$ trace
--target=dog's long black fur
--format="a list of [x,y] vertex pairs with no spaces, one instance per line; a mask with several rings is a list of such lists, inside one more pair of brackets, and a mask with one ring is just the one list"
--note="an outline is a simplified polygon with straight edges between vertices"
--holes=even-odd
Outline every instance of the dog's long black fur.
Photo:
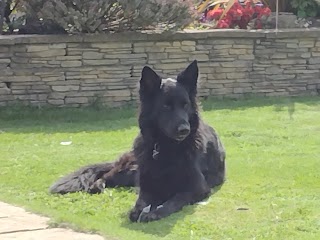
[[[129,217],[132,222],[139,221],[146,222],[160,219],[180,210],[186,205],[198,202],[208,197],[212,188],[222,184],[225,179],[225,153],[224,148],[215,130],[203,122],[199,115],[196,99],[197,90],[198,70],[197,62],[194,61],[174,79],[163,79],[149,67],[144,67],[140,82],[140,110],[139,119],[140,135],[135,139],[132,151],[121,156],[117,162],[88,166],[63,178],[51,187],[51,193],[62,193],[78,191],[99,192],[105,187],[124,186],[140,186],[139,196],[134,207],[130,212]],[[149,206],[150,212],[142,211]]]
[[137,186],[137,168],[138,168],[136,159],[135,159],[133,151],[129,151],[131,152],[124,153],[117,161],[113,162],[109,162],[90,165],[83,167],[76,171],[61,178],[56,182],[49,188],[49,192],[53,194],[63,194],[77,192],[82,191],[90,193],[98,193],[102,192],[104,188],[109,187],[109,188],[118,187],[130,187]]

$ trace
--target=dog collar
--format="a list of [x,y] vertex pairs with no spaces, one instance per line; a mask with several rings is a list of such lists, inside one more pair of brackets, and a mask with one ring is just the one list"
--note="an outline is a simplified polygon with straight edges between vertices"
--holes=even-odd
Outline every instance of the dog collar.
[[158,156],[160,152],[160,148],[158,143],[155,143],[154,145],[152,157],[153,157],[153,159],[157,160],[158,158]]

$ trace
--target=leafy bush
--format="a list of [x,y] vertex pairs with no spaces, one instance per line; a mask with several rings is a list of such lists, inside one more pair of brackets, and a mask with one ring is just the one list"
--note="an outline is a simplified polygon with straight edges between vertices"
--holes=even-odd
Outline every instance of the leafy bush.
[[0,33],[1,35],[1,31],[5,30],[5,32],[12,33],[16,27],[22,24],[24,20],[24,17],[20,15],[20,16],[15,15],[16,11],[16,10],[19,5],[20,0],[0,0]]
[[77,0],[73,1],[65,0],[47,0],[46,2],[38,13],[38,17],[44,21],[51,21],[55,23],[60,26],[68,32],[77,32],[88,33],[101,32],[106,29],[111,28],[113,23],[120,19],[119,25],[124,24],[127,19],[121,19],[121,16],[122,10],[119,5],[118,1],[114,0],[109,1],[101,0],[93,0],[89,1],[83,0]]
[[117,31],[134,30],[150,28],[155,28],[161,24],[171,28],[182,28],[190,23],[193,19],[193,0],[129,0],[40,0],[25,0],[23,6],[27,16],[27,25],[33,24],[54,25],[61,28],[70,33],[91,33],[111,31]]
[[193,21],[195,12],[194,4],[194,0],[138,0],[132,1],[123,0],[119,0],[120,3],[124,10],[125,15],[129,13],[129,16],[131,16],[132,24],[132,29],[151,26],[155,27],[160,23],[165,25],[170,28],[183,28],[188,25]]
[[37,0],[29,0],[34,4],[29,4],[29,1],[25,0],[0,0],[0,14],[4,17],[0,17],[0,34],[1,30],[6,34],[11,34],[19,30],[20,34],[24,32],[25,28],[28,28],[26,33],[43,33],[44,27],[47,28],[51,26],[51,25],[47,23],[45,24],[37,18],[37,13],[41,8],[46,0],[41,1]]
[[298,17],[304,18],[309,17],[313,17],[317,16],[318,10],[317,2],[319,5],[320,1],[318,0],[291,0],[291,5],[296,11]]
[[5,12],[6,2],[4,0],[0,0],[0,33],[2,33],[3,27],[4,26]]

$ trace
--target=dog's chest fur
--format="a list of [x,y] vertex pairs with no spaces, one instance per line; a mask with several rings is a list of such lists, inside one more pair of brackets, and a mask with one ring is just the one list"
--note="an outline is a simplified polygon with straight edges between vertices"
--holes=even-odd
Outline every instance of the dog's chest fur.
[[185,147],[167,147],[162,145],[158,145],[157,154],[154,158],[153,154],[155,149],[151,151],[146,151],[140,164],[140,189],[157,197],[157,199],[165,201],[177,192],[183,192],[188,190],[187,187],[191,185],[189,182],[197,167],[196,162]]

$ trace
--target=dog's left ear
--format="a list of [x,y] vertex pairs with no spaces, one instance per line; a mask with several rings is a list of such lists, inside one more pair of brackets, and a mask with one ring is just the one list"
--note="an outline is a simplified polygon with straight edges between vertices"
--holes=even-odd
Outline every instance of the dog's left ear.
[[181,84],[188,90],[189,94],[195,95],[197,91],[197,83],[199,72],[198,66],[196,60],[194,60],[186,69],[179,74],[177,78],[177,82]]

